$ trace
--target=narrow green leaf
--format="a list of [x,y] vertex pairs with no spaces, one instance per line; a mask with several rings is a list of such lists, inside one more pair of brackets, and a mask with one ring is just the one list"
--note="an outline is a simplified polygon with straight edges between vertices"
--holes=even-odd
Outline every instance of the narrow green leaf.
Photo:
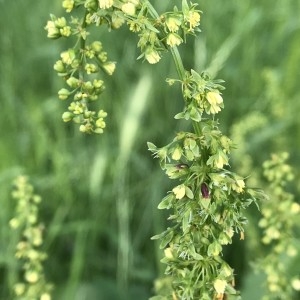
[[147,142],[148,150],[152,152],[153,152],[157,151],[157,147],[152,143],[151,142]]
[[161,202],[159,203],[158,208],[159,209],[170,209],[172,206],[174,198],[174,194],[172,193],[163,198]]
[[185,186],[185,195],[190,199],[194,199],[194,195],[192,191],[189,187]]
[[172,230],[170,230],[162,239],[161,243],[160,244],[160,249],[164,249],[169,243],[172,239],[174,235],[174,231]]
[[177,114],[173,117],[176,119],[181,119],[185,118],[185,113],[183,112],[181,112]]
[[186,232],[189,227],[190,222],[191,218],[191,212],[192,211],[188,210],[184,213],[182,221],[182,228],[183,232]]
[[203,258],[203,256],[202,256],[196,252],[194,245],[195,244],[190,244],[189,246],[189,250],[190,254],[194,259],[198,260],[202,260]]
[[145,25],[147,28],[156,33],[160,33],[150,22],[146,22]]

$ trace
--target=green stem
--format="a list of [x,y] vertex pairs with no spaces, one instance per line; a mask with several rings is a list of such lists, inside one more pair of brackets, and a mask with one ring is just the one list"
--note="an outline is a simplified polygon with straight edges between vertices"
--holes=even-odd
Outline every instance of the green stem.
[[[176,46],[174,47],[169,47],[170,51],[171,51],[172,55],[176,68],[177,72],[181,81],[185,79],[185,69],[183,65],[181,57],[178,50]],[[146,3],[148,10],[150,14],[154,19],[158,19],[159,17],[159,15],[155,9],[148,0]]]
[[[173,60],[175,64],[176,69],[180,80],[183,81],[185,80],[186,72],[179,52],[177,47],[176,46],[174,47],[168,47],[172,55]],[[151,16],[155,19],[159,19],[159,15],[155,9],[148,0],[145,3]],[[193,126],[194,130],[197,135],[201,135],[202,131],[201,126],[199,122],[193,121]]]
[[199,136],[203,135],[202,134],[202,129],[200,123],[195,121],[192,121],[193,126],[195,133]]
[[177,72],[181,81],[185,80],[185,72],[186,72],[184,67],[182,61],[180,54],[177,47],[170,47],[170,49],[176,68]]

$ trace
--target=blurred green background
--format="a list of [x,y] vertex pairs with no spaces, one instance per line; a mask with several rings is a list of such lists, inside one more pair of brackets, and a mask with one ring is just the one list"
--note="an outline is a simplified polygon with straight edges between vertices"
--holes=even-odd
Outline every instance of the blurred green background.
[[[150,240],[151,236],[165,229],[167,213],[156,209],[158,203],[170,188],[171,184],[147,150],[146,142],[150,141],[159,146],[167,144],[178,130],[188,130],[188,124],[174,120],[173,116],[181,110],[183,105],[179,89],[167,87],[165,77],[177,77],[169,54],[165,54],[161,62],[154,67],[137,60],[136,38],[124,28],[117,32],[107,33],[103,29],[99,35],[111,59],[118,62],[116,72],[112,79],[106,78],[107,88],[100,103],[109,114],[106,132],[101,136],[85,136],[72,124],[62,123],[61,116],[68,104],[57,99],[57,92],[62,83],[53,70],[53,64],[67,45],[63,40],[54,42],[46,38],[44,27],[51,13],[62,15],[61,1],[16,0],[2,1],[0,3],[0,96],[1,100],[0,191],[0,299],[11,299],[10,291],[17,275],[14,253],[15,239],[7,224],[13,215],[15,204],[11,198],[12,180],[19,174],[28,174],[38,194],[43,198],[40,215],[46,227],[44,249],[50,254],[45,266],[47,279],[55,284],[54,299],[96,300],[107,299],[146,299],[153,294],[153,281],[163,274],[164,266],[160,264],[161,253],[158,249],[158,244]],[[219,117],[222,130],[234,140],[238,148],[233,154],[231,165],[237,172],[250,177],[249,182],[265,189],[265,182],[260,179],[261,165],[273,152],[286,151],[290,153],[290,163],[299,179],[300,147],[300,50],[300,0],[249,0],[199,1],[202,12],[202,33],[195,39],[189,38],[187,44],[180,47],[186,67],[199,71],[208,70],[214,77],[224,79],[226,88],[224,92],[225,109]],[[254,274],[248,264],[262,252],[258,246],[257,211],[250,212],[249,237],[244,241],[237,241],[224,253],[237,272],[237,283],[245,299],[261,299],[261,276]],[[160,12],[171,3],[157,0],[153,2]],[[289,187],[299,200],[299,180]]]

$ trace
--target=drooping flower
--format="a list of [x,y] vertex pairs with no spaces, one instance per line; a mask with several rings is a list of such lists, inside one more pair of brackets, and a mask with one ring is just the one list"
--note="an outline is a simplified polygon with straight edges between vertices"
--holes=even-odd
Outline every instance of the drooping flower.
[[172,190],[175,195],[176,199],[181,199],[185,196],[186,190],[184,185],[182,184],[180,185],[179,185],[173,188]]
[[167,27],[170,32],[174,32],[178,31],[181,24],[181,23],[180,19],[179,19],[175,17],[169,17],[167,18],[165,23]]
[[124,4],[123,4],[121,8],[124,13],[131,16],[135,15],[136,11],[136,8],[134,4],[129,2]]
[[194,31],[192,30],[200,24],[200,14],[196,11],[190,11],[187,17],[187,21],[189,22],[190,26],[190,31]]
[[102,65],[102,66],[105,71],[108,75],[112,75],[114,72],[116,67],[116,63],[114,62],[107,62]]
[[167,44],[172,47],[180,45],[183,41],[181,37],[178,35],[174,33],[169,33],[171,34],[168,34],[166,41]]
[[157,64],[155,63],[159,62],[160,58],[161,58],[158,52],[154,49],[150,47],[146,49],[145,53],[145,57],[147,61],[151,64]]
[[61,37],[59,28],[58,29],[54,21],[48,21],[46,27],[45,25],[45,29],[46,29],[48,33],[47,32],[47,37],[50,38],[55,39]]
[[101,9],[105,9],[109,8],[113,6],[113,2],[115,1],[112,0],[99,0],[99,6]]
[[64,0],[62,3],[62,7],[65,8],[66,12],[71,12],[74,7],[74,0]]
[[217,279],[214,282],[214,287],[217,293],[217,299],[222,299],[223,297],[223,295],[225,291],[226,285],[227,287],[227,282],[225,280]]
[[245,183],[243,179],[241,178],[237,178],[239,179],[236,179],[235,183],[232,184],[232,189],[239,193],[243,192],[243,188],[245,187]]
[[208,109],[207,113],[210,113],[215,114],[219,112],[223,106],[223,99],[221,95],[216,91],[211,91],[206,94],[206,98],[210,105],[209,109]]

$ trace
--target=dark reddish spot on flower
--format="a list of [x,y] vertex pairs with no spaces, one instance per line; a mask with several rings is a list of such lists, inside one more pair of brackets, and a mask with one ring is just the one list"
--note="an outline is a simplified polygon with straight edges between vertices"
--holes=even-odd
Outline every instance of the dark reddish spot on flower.
[[202,197],[207,199],[208,197],[209,199],[210,195],[209,189],[206,183],[202,183],[201,186],[201,191]]
[[181,164],[177,164],[175,167],[178,169],[184,169],[188,168],[188,165],[183,163]]

